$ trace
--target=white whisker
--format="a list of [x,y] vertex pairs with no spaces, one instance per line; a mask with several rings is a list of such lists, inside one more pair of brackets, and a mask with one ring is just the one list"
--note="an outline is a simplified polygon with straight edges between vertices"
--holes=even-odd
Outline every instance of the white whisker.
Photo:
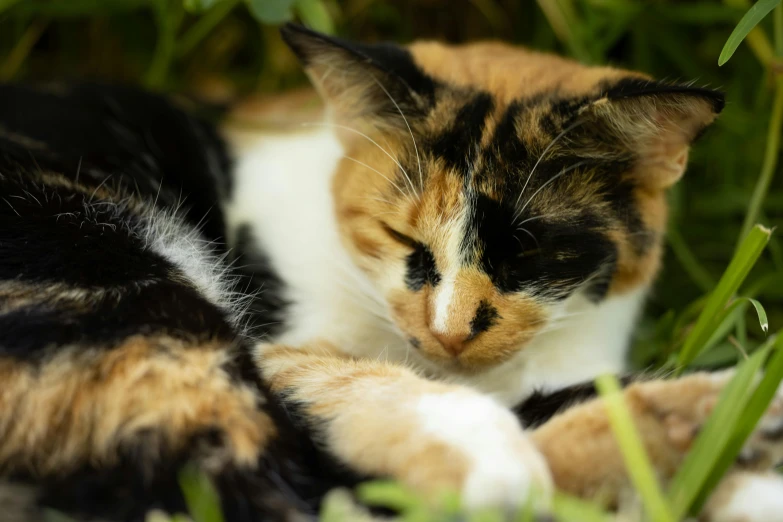
[[515,217],[522,214],[531,201],[545,188],[559,178],[568,173],[589,162],[585,159],[584,161],[578,162],[564,169],[559,173],[551,178],[540,187],[527,201],[523,206],[515,215]]
[[313,122],[311,123],[303,123],[302,126],[324,126],[337,128],[354,133],[368,140],[390,158],[401,170],[410,183],[410,178],[400,162],[385,149],[374,140],[362,132],[347,126],[329,122]]
[[522,227],[518,227],[517,230],[524,232],[530,236],[536,244],[537,248],[541,248],[540,247],[539,243],[535,237],[531,232],[526,229]]
[[581,125],[582,121],[577,121],[577,122],[569,126],[559,133],[545,148],[534,165],[521,191],[515,204],[517,206],[536,170],[539,165],[549,150],[564,136],[569,132],[578,126]]
[[544,219],[557,216],[559,214],[547,214],[545,215],[538,215],[527,219],[523,221],[518,224],[520,227],[526,223],[540,219]]
[[[376,84],[382,89],[392,102],[399,112],[408,129],[414,146],[417,159],[420,182],[421,187],[423,188],[423,176],[420,158],[416,141],[406,117],[398,104],[385,87],[380,82],[378,79],[371,75]],[[411,189],[416,190],[413,186],[411,181]],[[408,179],[409,183],[410,179]]]
[[404,198],[409,198],[409,195],[405,193],[399,185],[378,170],[365,163],[350,156],[344,155],[343,157],[358,164],[367,168],[376,173],[393,185],[400,193]]

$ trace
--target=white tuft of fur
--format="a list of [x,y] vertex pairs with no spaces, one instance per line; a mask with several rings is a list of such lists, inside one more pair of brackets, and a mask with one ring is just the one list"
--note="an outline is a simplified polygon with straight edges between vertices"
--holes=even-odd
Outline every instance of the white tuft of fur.
[[[118,201],[85,201],[83,218],[97,225],[116,229],[118,221],[141,241],[144,249],[155,253],[167,260],[183,275],[183,282],[191,285],[207,300],[223,310],[232,324],[241,328],[244,315],[254,296],[235,290],[237,278],[231,275],[231,268],[226,262],[226,255],[218,254],[214,244],[203,237],[197,228],[186,221],[179,208],[166,210],[155,207],[153,202],[139,203],[129,198]],[[101,222],[107,214],[114,216],[113,222]]]
[[708,515],[709,522],[783,522],[783,478],[773,473],[759,474],[743,473],[732,480],[733,489],[727,498],[722,499],[721,505]]
[[426,433],[467,457],[471,467],[463,485],[462,498],[468,508],[477,508],[485,506],[499,506],[520,507],[530,499],[537,508],[546,508],[550,501],[553,488],[551,476],[543,457],[521,428],[516,418],[507,409],[488,397],[467,392],[453,392],[448,394],[426,395],[419,400],[417,407],[419,421]]

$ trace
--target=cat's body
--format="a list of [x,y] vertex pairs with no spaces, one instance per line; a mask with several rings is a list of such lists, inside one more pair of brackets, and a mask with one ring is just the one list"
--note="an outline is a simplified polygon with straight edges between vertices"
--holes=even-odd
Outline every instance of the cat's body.
[[[459,491],[467,507],[548,503],[552,484],[586,498],[601,490],[614,505],[628,484],[601,402],[586,402],[552,417],[563,406],[592,394],[583,387],[561,389],[606,371],[621,372],[631,328],[657,270],[665,221],[665,190],[683,174],[689,144],[722,107],[722,96],[712,91],[654,83],[634,73],[591,67],[494,44],[450,48],[436,44],[359,46],[290,26],[285,35],[327,101],[330,119],[290,134],[229,133],[235,146],[229,151],[214,131],[156,96],[114,87],[1,88],[0,105],[0,474],[32,490],[29,518],[44,504],[81,516],[140,521],[148,508],[183,509],[176,474],[190,460],[215,480],[229,520],[282,519],[314,511],[327,489],[370,477],[393,477],[430,496],[448,488]],[[662,479],[672,475],[728,376],[696,374],[679,380],[633,383],[625,391]],[[749,512],[742,496],[781,487],[777,478],[737,473],[720,488],[704,513],[721,521]],[[765,470],[782,456],[778,425],[782,407],[776,403],[752,441],[755,468]],[[753,497],[754,522],[780,505]]]

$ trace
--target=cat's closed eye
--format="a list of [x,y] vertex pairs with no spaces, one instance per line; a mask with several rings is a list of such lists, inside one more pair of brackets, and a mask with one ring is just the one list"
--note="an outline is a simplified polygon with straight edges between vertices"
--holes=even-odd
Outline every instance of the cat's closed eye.
[[412,248],[416,248],[420,243],[414,239],[398,231],[390,226],[386,222],[381,221],[380,223],[385,232],[393,239],[397,242],[405,246]]

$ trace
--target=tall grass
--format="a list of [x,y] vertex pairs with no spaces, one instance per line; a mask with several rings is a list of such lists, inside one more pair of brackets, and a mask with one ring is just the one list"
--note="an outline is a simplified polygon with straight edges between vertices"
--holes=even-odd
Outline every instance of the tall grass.
[[[434,38],[456,41],[493,37],[570,55],[586,63],[608,63],[674,80],[692,81],[726,90],[728,103],[721,118],[695,148],[688,174],[671,195],[672,212],[668,246],[663,270],[635,341],[631,359],[636,368],[668,368],[679,372],[741,364],[737,376],[722,397],[713,417],[732,429],[717,433],[710,422],[671,486],[663,495],[655,493],[644,476],[645,459],[609,380],[603,382],[626,457],[642,470],[641,490],[652,520],[680,519],[697,508],[733,459],[769,400],[783,371],[782,336],[766,338],[783,325],[783,244],[770,230],[783,224],[783,180],[779,174],[780,138],[783,109],[783,13],[779,0],[657,0],[175,0],[0,0],[0,80],[38,80],[86,77],[128,81],[221,103],[255,92],[284,89],[305,82],[299,68],[278,37],[274,24],[296,17],[317,28],[364,40]],[[448,520],[454,503],[442,513],[431,513],[398,485],[383,484],[364,488],[365,500],[402,506],[407,521]],[[604,516],[596,507],[558,494],[554,511],[563,520],[602,520]],[[196,521],[217,521],[213,507],[192,507]],[[759,384],[746,377],[765,364],[768,372]],[[183,480],[185,490],[201,491],[203,481]],[[340,513],[339,499],[325,515]],[[209,498],[190,492],[188,499]]]

